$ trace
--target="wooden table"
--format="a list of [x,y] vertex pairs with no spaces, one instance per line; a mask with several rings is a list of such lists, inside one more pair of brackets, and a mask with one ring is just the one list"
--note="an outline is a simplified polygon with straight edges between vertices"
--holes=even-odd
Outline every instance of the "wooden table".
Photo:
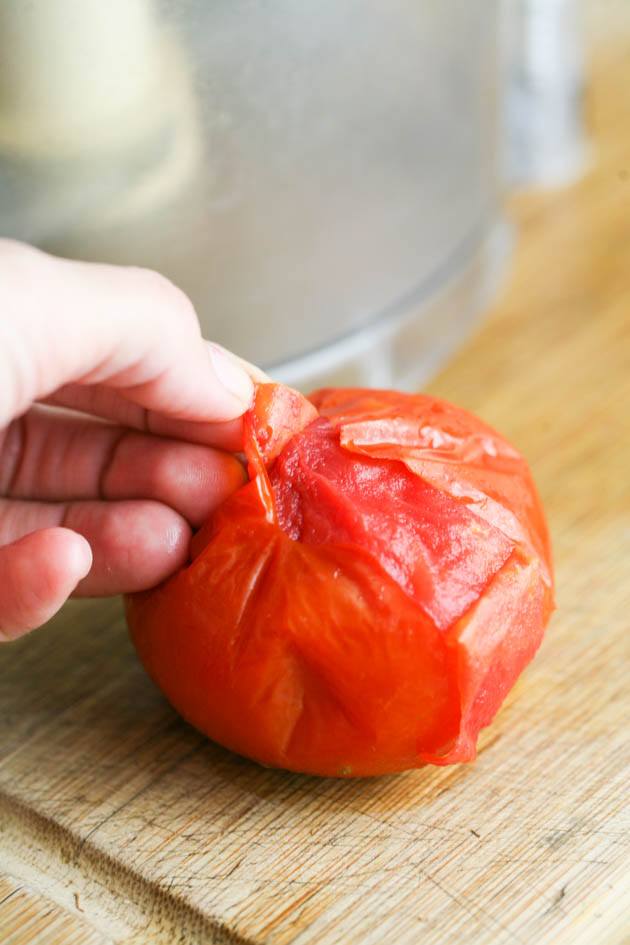
[[321,780],[264,770],[210,744],[179,720],[144,675],[131,651],[117,602],[74,603],[47,629],[0,651],[0,943],[62,945],[234,943],[252,945],[446,945],[450,943],[608,945],[627,941],[628,834],[624,832],[624,796],[628,790],[628,640],[630,604],[630,19],[623,3],[600,5],[616,9],[625,28],[610,32],[594,54],[588,104],[596,159],[591,172],[573,189],[520,199],[513,206],[523,234],[508,290],[477,336],[433,385],[433,390],[478,412],[514,440],[531,459],[551,521],[557,562],[558,608],[542,650],[483,739],[477,764],[356,782]]

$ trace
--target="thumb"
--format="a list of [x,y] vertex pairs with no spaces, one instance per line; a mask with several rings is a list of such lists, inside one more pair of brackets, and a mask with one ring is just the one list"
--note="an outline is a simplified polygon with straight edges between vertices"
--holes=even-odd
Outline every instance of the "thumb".
[[57,527],[33,532],[10,544],[0,547],[0,642],[14,639],[44,623],[56,613],[82,578],[86,576],[92,566],[92,552],[86,539],[69,529]]

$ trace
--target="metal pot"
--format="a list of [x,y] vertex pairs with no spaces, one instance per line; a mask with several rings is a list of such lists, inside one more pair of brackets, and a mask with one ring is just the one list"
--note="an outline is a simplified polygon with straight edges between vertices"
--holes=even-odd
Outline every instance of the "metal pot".
[[500,228],[501,70],[499,0],[473,4],[466,0],[220,0],[153,3],[149,0],[5,0],[0,7],[0,216],[2,233],[28,240],[59,254],[157,268],[183,288],[194,301],[206,334],[292,383],[304,386],[329,383],[417,385],[458,341],[486,299],[506,250],[505,231]]

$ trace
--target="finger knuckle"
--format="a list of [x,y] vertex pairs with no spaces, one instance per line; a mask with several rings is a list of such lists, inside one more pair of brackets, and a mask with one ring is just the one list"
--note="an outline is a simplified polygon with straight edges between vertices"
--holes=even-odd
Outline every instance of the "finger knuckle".
[[155,312],[164,320],[165,324],[172,324],[175,317],[178,330],[182,330],[182,327],[199,332],[199,323],[192,303],[184,292],[165,276],[154,270],[143,268],[134,268],[133,272],[137,287],[144,297],[152,299],[155,304]]

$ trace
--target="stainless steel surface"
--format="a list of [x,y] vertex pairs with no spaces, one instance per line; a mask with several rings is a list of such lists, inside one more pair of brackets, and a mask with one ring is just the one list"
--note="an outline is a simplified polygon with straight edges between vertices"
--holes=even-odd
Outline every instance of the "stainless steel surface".
[[582,10],[578,0],[503,0],[504,49],[506,72],[506,91],[504,103],[506,117],[507,175],[510,182],[520,186],[527,185],[555,186],[567,184],[582,174],[588,161],[588,145],[584,125],[582,102],[583,97],[584,65]]
[[415,390],[427,383],[465,340],[478,322],[480,314],[492,300],[503,278],[513,243],[513,229],[501,221],[484,237],[478,233],[461,248],[459,256],[447,261],[444,270],[436,270],[432,281],[425,284],[418,295],[405,298],[386,312],[376,321],[360,328],[345,337],[278,366],[274,373],[281,381],[308,390],[334,385],[388,387]]
[[[447,301],[452,286],[472,280],[462,301],[462,333],[495,265],[494,241],[500,201],[499,14],[497,0],[472,5],[468,0],[321,0],[317,2],[230,0],[172,2],[76,0],[4,0],[0,15],[0,215],[2,233],[28,239],[62,255],[157,267],[192,296],[207,335],[298,383],[316,363],[347,374],[357,351],[367,377],[420,375],[445,347],[443,335],[458,333]],[[397,330],[414,323],[419,330],[400,336],[402,362],[391,353]]]

